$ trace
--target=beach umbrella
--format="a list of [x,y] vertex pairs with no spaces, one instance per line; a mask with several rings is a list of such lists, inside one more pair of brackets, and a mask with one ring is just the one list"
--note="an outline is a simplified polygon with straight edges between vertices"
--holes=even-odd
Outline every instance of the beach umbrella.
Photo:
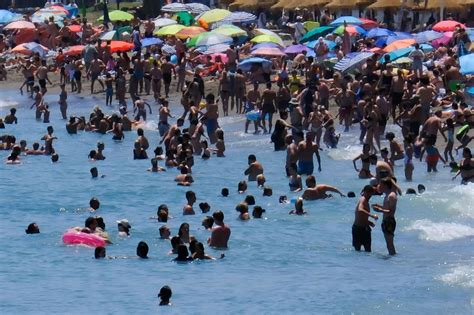
[[398,59],[390,62],[394,65],[413,64],[413,60],[411,58],[407,57],[402,57]]
[[100,37],[101,40],[108,41],[114,39],[115,35],[116,35],[116,31],[115,30],[111,30],[113,31],[104,32]]
[[189,27],[185,27],[175,34],[176,37],[182,39],[192,38],[206,31],[204,28],[197,26],[187,26]]
[[81,32],[82,30],[82,29],[81,25],[73,24],[75,25],[68,25],[67,27],[71,32],[76,33]]
[[331,26],[337,26],[345,24],[343,23],[355,25],[360,25],[364,24],[360,19],[352,16],[343,16],[338,18],[329,24]]
[[[329,49],[330,50],[334,49],[337,44],[333,41],[328,40],[324,40]],[[318,42],[318,40],[314,40],[305,44],[309,49],[310,47],[312,51]]]
[[[114,10],[110,12],[109,13],[109,17],[110,21],[114,22],[119,21],[130,21],[135,17],[131,14],[120,10]],[[97,20],[100,21],[104,21],[104,16],[102,16]]]
[[442,33],[431,30],[427,30],[429,31],[426,31],[414,34],[414,37],[413,37],[417,43],[424,43],[432,41],[443,37],[443,35]]
[[[110,41],[110,50],[112,53],[121,52],[126,52],[132,50],[134,47],[135,46],[131,43],[123,41]],[[108,46],[106,45],[108,44],[104,42],[101,46],[104,47]]]
[[328,33],[333,29],[333,27],[327,26],[321,26],[310,31],[305,34],[300,41],[300,43],[303,43],[311,41],[318,38],[319,37],[323,36]]
[[256,35],[268,35],[272,36],[280,38],[278,37],[280,36],[276,33],[270,30],[261,28],[257,28],[251,31]]
[[223,9],[214,9],[206,12],[202,14],[199,18],[199,20],[201,20],[209,24],[221,21],[223,20],[231,14],[231,12],[227,10]]
[[443,20],[445,21],[441,21],[435,24],[432,28],[434,31],[443,32],[452,31],[456,30],[457,27],[465,28],[465,25],[459,22],[452,20]]
[[238,64],[238,68],[243,69],[241,70],[245,72],[250,71],[250,69],[255,65],[261,65],[264,67],[271,67],[272,63],[272,62],[266,59],[259,57],[251,57],[243,60]]
[[468,54],[463,56],[462,55],[459,59],[460,69],[461,74],[466,75],[470,75],[474,74],[474,54]]
[[209,11],[210,9],[207,5],[200,3],[187,3],[186,6],[188,10],[189,11],[194,14],[201,14],[201,13]]
[[52,6],[48,8],[50,9],[63,12],[64,14],[68,15],[70,14],[69,10],[61,5],[52,5]]
[[196,41],[195,46],[210,46],[220,44],[229,44],[233,42],[232,38],[228,36],[216,33],[212,33],[210,32],[208,33],[204,33],[198,36]]
[[408,47],[415,44],[417,42],[413,39],[401,39],[403,40],[398,40],[393,42],[385,47],[384,50],[386,52],[391,52],[395,50]]
[[335,70],[342,72],[346,72],[358,66],[372,56],[373,56],[373,52],[356,52],[354,53],[350,53],[343,58],[339,61],[338,61],[334,67]]
[[22,16],[19,14],[14,13],[7,10],[0,10],[0,24],[5,24],[9,23],[13,21],[22,19]]
[[344,27],[349,34],[353,36],[359,34],[361,35],[366,34],[366,30],[359,26],[351,25],[347,25],[345,28],[344,25],[340,25],[332,32],[339,35],[343,35],[344,33]]
[[159,45],[163,44],[163,42],[162,40],[158,38],[153,38],[153,37],[151,38],[145,38],[141,40],[141,43],[142,47],[146,47],[155,45]]
[[308,31],[310,31],[315,28],[320,27],[320,23],[319,22],[311,21],[307,21],[303,23],[304,28]]
[[379,25],[377,21],[372,20],[364,18],[359,18],[359,20],[363,23],[361,24],[365,27],[371,28],[372,27],[377,27],[375,26]]
[[211,31],[214,33],[216,33],[232,37],[243,36],[247,36],[247,32],[236,26],[232,25],[229,25],[225,24],[227,25],[222,25]]
[[188,9],[188,8],[185,4],[181,3],[172,3],[164,5],[161,9],[161,11],[168,12],[176,12],[187,11]]
[[413,38],[413,35],[409,33],[403,32],[395,32],[394,31],[395,35],[387,37],[386,44],[388,45],[395,41],[404,39],[408,39]]
[[403,57],[408,56],[411,51],[413,51],[414,47],[404,47],[406,48],[397,49],[385,54],[380,60],[385,60],[385,56],[388,55],[389,57],[390,62],[391,62]]
[[394,32],[384,28],[380,28],[376,27],[377,28],[373,28],[367,32],[366,37],[369,38],[374,38],[386,36],[386,37],[390,36],[394,36],[396,35]]
[[13,53],[16,53],[26,55],[32,55],[34,53],[39,53],[41,57],[42,56],[45,56],[49,49],[39,44],[34,42],[29,42],[31,43],[25,43],[18,45],[10,51]]
[[178,22],[178,17],[180,23],[178,24],[184,24],[182,25],[188,26],[192,25],[195,21],[195,19],[193,15],[187,11],[183,11],[181,12],[177,12],[173,17],[174,20],[175,18]]
[[170,25],[178,24],[179,23],[175,20],[167,18],[158,18],[153,21],[155,25],[155,27],[159,28]]
[[216,45],[208,46],[203,52],[203,54],[210,55],[224,52],[230,48],[231,47],[227,44],[218,44]]
[[66,49],[64,53],[65,55],[70,56],[77,56],[82,55],[83,51],[85,47],[84,45],[74,45],[76,46],[71,46]]
[[161,49],[161,51],[169,55],[172,55],[176,53],[176,51],[174,47],[167,44],[165,44]]
[[251,55],[256,56],[266,56],[273,57],[283,56],[287,55],[278,48],[267,48],[263,47],[265,48],[260,48],[251,52]]
[[222,22],[231,23],[237,23],[250,22],[256,20],[257,18],[254,14],[242,11],[235,11],[222,20]]
[[442,37],[432,41],[431,43],[433,46],[434,47],[438,48],[441,44],[445,45],[449,44],[452,39],[454,33],[452,32],[444,32]]
[[173,36],[184,28],[185,28],[185,26],[178,24],[174,24],[176,25],[169,25],[162,28],[155,32],[155,35],[162,36]]
[[49,8],[50,9],[41,9],[37,11],[32,15],[31,19],[33,23],[42,23],[46,20],[48,20],[49,21],[52,17],[55,23],[56,22],[62,23],[65,17],[67,17],[67,13],[66,15],[63,11],[60,11]]
[[298,54],[303,52],[304,51],[308,52],[310,49],[306,46],[301,44],[297,44],[295,45],[291,45],[285,48],[284,51],[287,54]]
[[459,41],[458,45],[458,49],[457,54],[459,57],[469,54],[469,53],[466,48],[463,41]]
[[24,21],[14,21],[16,22],[12,22],[4,27],[5,30],[24,29],[36,29],[36,27],[32,22]]
[[269,43],[265,42],[266,43],[260,43],[255,45],[251,47],[251,51],[253,51],[257,49],[263,48],[264,47],[269,48],[269,47],[281,49],[281,48],[282,47],[277,44],[273,43]]
[[269,35],[259,35],[251,39],[251,42],[256,43],[270,42],[273,43],[280,45],[282,47],[284,46],[283,42],[281,39],[281,38]]

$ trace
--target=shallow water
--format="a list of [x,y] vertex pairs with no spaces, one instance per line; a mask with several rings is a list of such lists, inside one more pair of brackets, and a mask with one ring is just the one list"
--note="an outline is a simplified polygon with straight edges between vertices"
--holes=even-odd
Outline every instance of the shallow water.
[[[1,281],[0,312],[4,314],[21,313],[77,314],[92,311],[100,313],[156,313],[158,288],[166,284],[172,286],[174,307],[165,310],[174,313],[206,313],[218,310],[223,313],[293,313],[388,314],[398,312],[405,314],[472,314],[474,307],[474,201],[473,186],[461,186],[450,180],[449,170],[441,168],[439,174],[425,174],[425,164],[417,163],[413,183],[404,183],[402,166],[396,168],[403,190],[423,182],[428,190],[421,196],[402,196],[398,203],[395,245],[399,255],[388,258],[379,222],[373,232],[373,254],[355,253],[351,245],[351,228],[356,200],[336,197],[329,200],[304,203],[309,215],[301,217],[287,215],[292,205],[278,205],[278,196],[284,194],[292,198],[284,173],[284,152],[274,152],[267,136],[243,134],[243,119],[239,117],[223,118],[220,122],[225,131],[227,158],[204,160],[197,158],[193,173],[196,182],[192,187],[199,202],[208,201],[212,211],[222,209],[232,230],[229,250],[225,251],[226,259],[209,262],[196,262],[184,265],[171,262],[169,242],[159,240],[159,223],[148,218],[155,215],[157,206],[162,203],[168,204],[172,217],[168,223],[174,235],[182,222],[189,222],[192,234],[204,243],[209,234],[200,227],[202,214],[184,217],[181,214],[186,188],[176,186],[172,180],[178,171],[155,174],[148,173],[149,161],[133,161],[132,150],[135,133],[128,133],[122,143],[113,142],[110,136],[91,133],[67,134],[53,94],[46,97],[52,109],[51,118],[58,140],[54,143],[61,161],[54,165],[44,156],[23,157],[23,165],[13,166],[0,163],[0,179],[2,186],[0,220],[2,228],[0,259]],[[82,225],[89,214],[75,210],[87,207],[92,196],[100,198],[101,206],[97,214],[103,216],[114,244],[107,247],[107,254],[113,256],[134,256],[137,243],[144,239],[150,246],[150,259],[94,260],[92,248],[64,246],[60,237],[69,227]],[[367,182],[358,179],[350,160],[361,151],[355,128],[348,134],[344,134],[338,149],[322,153],[322,172],[317,174],[318,182],[336,185],[344,191],[359,191]],[[237,181],[243,180],[247,156],[253,152],[264,165],[267,182],[273,189],[274,197],[261,197],[262,192],[251,183],[249,191],[266,210],[264,220],[238,221],[234,206],[244,198],[236,193]],[[3,90],[0,102],[0,116],[4,116],[12,104],[18,104],[19,125],[10,125],[0,133],[14,133],[18,139],[26,139],[29,146],[43,136],[47,125],[34,121],[34,111],[28,110],[31,100]],[[82,99],[70,95],[68,112],[87,116],[96,100],[90,98]],[[86,157],[98,140],[105,142],[105,161],[89,162]],[[127,218],[132,226],[130,239],[118,239],[115,220]],[[153,148],[158,142],[158,134],[153,130],[156,120],[156,108],[145,132]],[[24,230],[30,222],[37,222],[42,230],[40,235],[25,235]],[[106,178],[91,180],[88,170],[95,165]],[[219,197],[221,187],[230,187],[230,198]],[[219,257],[220,251],[207,249],[209,254]],[[0,150],[0,157],[4,160],[8,153]],[[172,107],[173,114],[178,114],[181,109]]]

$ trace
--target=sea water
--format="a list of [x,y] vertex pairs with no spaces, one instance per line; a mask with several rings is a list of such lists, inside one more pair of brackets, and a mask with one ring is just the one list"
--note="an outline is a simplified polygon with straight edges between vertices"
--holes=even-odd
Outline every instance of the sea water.
[[[76,135],[67,134],[56,103],[58,96],[46,94],[51,110],[51,123],[58,138],[53,144],[60,157],[58,164],[52,164],[47,156],[23,156],[21,165],[0,164],[1,195],[0,200],[0,313],[81,314],[88,312],[103,314],[143,314],[156,312],[158,308],[157,292],[165,284],[173,289],[172,306],[166,312],[184,314],[202,313],[345,314],[448,314],[472,314],[474,306],[474,197],[472,185],[464,186],[452,181],[449,170],[441,167],[438,174],[426,174],[425,163],[415,162],[414,183],[404,182],[401,161],[397,162],[396,173],[403,191],[420,183],[427,187],[423,195],[403,195],[398,202],[395,244],[398,254],[394,257],[388,257],[379,221],[372,233],[372,253],[356,253],[351,246],[351,228],[357,199],[336,197],[322,201],[305,202],[306,216],[288,216],[293,204],[278,204],[278,195],[288,195],[289,200],[299,195],[290,192],[284,170],[285,152],[274,152],[268,135],[243,134],[244,121],[243,117],[226,117],[219,120],[225,132],[226,157],[204,161],[197,157],[193,172],[195,182],[192,187],[178,187],[173,180],[178,172],[174,168],[162,173],[148,173],[149,160],[133,160],[132,152],[135,132],[126,133],[124,142],[114,142],[111,135],[82,132]],[[211,212],[221,209],[232,230],[228,251],[205,250],[216,258],[224,251],[223,260],[178,264],[171,261],[169,241],[160,240],[158,230],[161,224],[149,218],[155,215],[158,204],[167,203],[172,217],[167,224],[175,236],[182,222],[189,222],[191,234],[204,244],[210,234],[201,227],[202,214],[183,217],[184,194],[189,188],[196,192],[197,203],[207,201],[211,206]],[[92,248],[64,245],[60,238],[69,227],[82,226],[90,214],[80,210],[86,208],[91,197],[99,198],[102,206],[95,214],[103,217],[113,244],[107,247],[107,255],[134,257],[138,241],[146,241],[150,247],[149,260],[134,259],[94,260]],[[361,152],[356,126],[348,133],[344,133],[338,149],[322,151],[322,172],[315,174],[318,182],[338,186],[343,192],[354,191],[358,194],[367,181],[358,179],[351,160]],[[253,182],[248,191],[266,211],[262,220],[239,221],[234,206],[246,197],[237,193],[237,183],[245,178],[243,173],[247,165],[247,155],[254,153],[263,165],[268,185],[273,188],[274,196],[265,198]],[[19,125],[8,125],[0,134],[11,133],[31,145],[45,134],[48,125],[35,121],[30,99],[15,92],[1,91],[0,116],[7,114],[11,105],[18,108]],[[103,98],[69,96],[69,113],[87,117],[94,105],[103,103]],[[159,142],[156,105],[144,131],[153,149]],[[105,161],[89,162],[87,156],[89,151],[95,149],[97,141],[105,142]],[[130,238],[118,239],[116,220],[127,218],[132,226]],[[24,230],[30,222],[38,222],[42,234],[26,235]],[[89,169],[95,166],[105,178],[91,179]],[[220,189],[227,186],[231,192],[228,198],[220,197]],[[179,116],[181,108],[171,106],[172,113]],[[0,156],[3,162],[8,153],[0,150]],[[374,197],[371,202],[382,202],[381,197]],[[101,106],[108,113],[117,110]]]

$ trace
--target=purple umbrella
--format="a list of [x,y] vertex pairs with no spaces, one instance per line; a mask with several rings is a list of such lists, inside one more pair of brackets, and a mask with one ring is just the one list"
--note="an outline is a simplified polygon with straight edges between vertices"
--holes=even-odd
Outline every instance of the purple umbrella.
[[304,51],[309,51],[309,49],[307,46],[299,44],[295,44],[297,45],[291,45],[286,48],[285,48],[284,52],[287,54],[298,54],[303,52]]
[[258,50],[256,49],[263,48],[279,48],[281,47],[277,44],[273,43],[261,43],[254,45],[251,49],[251,51]]

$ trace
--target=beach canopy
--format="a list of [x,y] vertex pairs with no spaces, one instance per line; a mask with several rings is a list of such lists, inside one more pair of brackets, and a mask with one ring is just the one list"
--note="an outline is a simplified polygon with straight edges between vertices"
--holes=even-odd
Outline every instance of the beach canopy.
[[36,27],[32,22],[24,21],[14,21],[16,22],[12,22],[4,27],[5,30],[26,29],[36,29]]
[[392,31],[385,28],[380,28],[376,27],[369,30],[366,35],[367,38],[375,38],[385,36],[395,36],[396,34]]
[[264,47],[268,48],[269,47],[281,49],[282,47],[279,45],[274,43],[270,43],[264,42],[266,43],[260,43],[255,45],[251,47],[251,51],[253,51]]
[[386,52],[391,52],[395,50],[408,47],[413,45],[417,42],[413,39],[401,39],[403,40],[398,40],[393,42],[385,47],[383,50]]
[[243,60],[238,64],[238,68],[243,69],[241,70],[245,72],[250,71],[250,69],[255,65],[261,65],[268,68],[272,66],[272,62],[266,59],[259,57],[251,57]]
[[278,44],[279,46],[284,47],[284,44],[281,38],[270,35],[259,35],[251,39],[251,42],[256,43],[263,43],[265,42]]
[[168,12],[176,12],[187,11],[188,9],[188,8],[185,4],[175,2],[177,3],[172,3],[164,5],[161,9],[161,11]]
[[[135,46],[131,43],[123,41],[111,41],[109,47],[110,45],[110,49],[111,53],[122,52],[127,52],[133,49],[134,47]],[[104,47],[108,46],[106,45],[108,44],[104,42],[101,46]]]
[[335,70],[342,72],[346,72],[358,66],[372,56],[373,56],[373,52],[353,52],[355,53],[350,53],[343,58],[339,61],[338,61],[334,67]]
[[413,37],[417,43],[424,43],[432,41],[443,37],[443,34],[439,32],[431,30],[427,30],[429,31],[425,31],[418,33],[414,34]]
[[214,9],[206,12],[201,15],[200,14],[199,20],[201,20],[208,24],[209,24],[221,21],[231,15],[231,12],[227,10],[223,9]]
[[211,31],[214,33],[216,33],[232,37],[243,36],[247,36],[247,32],[240,28],[236,26],[227,24],[224,24]]
[[82,55],[83,51],[85,47],[84,45],[75,45],[69,47],[65,50],[64,54],[68,56],[78,56]]
[[183,29],[185,26],[178,24],[174,24],[176,25],[169,25],[162,28],[155,32],[156,35],[161,36],[173,36]]
[[[120,21],[130,21],[135,17],[131,14],[120,10],[114,10],[110,12],[109,13],[109,20],[113,22]],[[101,16],[98,20],[98,21],[102,21],[104,20],[104,16]]]
[[155,25],[155,27],[159,28],[170,25],[178,24],[178,22],[176,20],[167,18],[158,18],[153,21]]
[[466,55],[459,57],[460,69],[461,74],[466,75],[470,75],[474,74],[474,54],[468,54]]
[[301,38],[300,43],[304,43],[318,38],[319,37],[323,36],[328,33],[333,29],[333,27],[327,26],[320,26],[322,27],[315,28],[308,32]]
[[337,26],[345,24],[343,23],[355,25],[360,25],[364,24],[361,20],[355,17],[351,16],[343,16],[338,18],[329,24],[331,26]]
[[177,12],[172,18],[178,21],[178,17],[179,19],[179,23],[184,25],[186,26],[190,26],[195,23],[195,19],[193,15],[187,11],[183,11],[181,12]]
[[452,31],[456,30],[457,27],[465,28],[465,25],[459,22],[452,20],[443,20],[445,21],[441,21],[435,24],[432,29],[435,31],[441,32]]
[[147,47],[155,45],[162,45],[163,43],[163,42],[161,39],[157,38],[150,37],[152,38],[145,38],[141,40],[141,43],[142,47]]
[[273,57],[283,56],[287,55],[278,48],[266,47],[262,47],[251,52],[251,55],[258,56],[266,56]]

